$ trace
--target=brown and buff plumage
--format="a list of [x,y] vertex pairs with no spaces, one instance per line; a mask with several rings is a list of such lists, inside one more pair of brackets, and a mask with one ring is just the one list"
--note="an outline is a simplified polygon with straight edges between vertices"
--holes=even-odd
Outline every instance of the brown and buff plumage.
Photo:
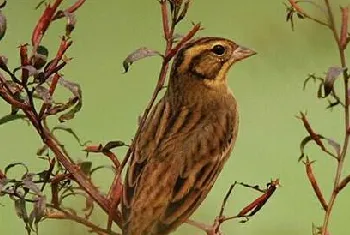
[[255,54],[251,50],[241,47],[228,39],[207,37],[198,39],[185,45],[179,52],[173,63],[169,81],[169,85],[165,95],[153,109],[136,143],[129,165],[124,185],[122,204],[123,226],[123,235],[163,235],[168,234],[174,230],[191,216],[208,194],[231,152],[237,136],[238,124],[237,102],[227,84],[226,74],[233,63]]

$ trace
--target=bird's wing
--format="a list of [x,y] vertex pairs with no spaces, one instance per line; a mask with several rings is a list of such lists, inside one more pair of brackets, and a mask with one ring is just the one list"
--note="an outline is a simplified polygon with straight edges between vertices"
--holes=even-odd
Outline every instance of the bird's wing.
[[155,108],[146,124],[131,160],[124,187],[123,202],[123,210],[124,230],[126,235],[147,234],[167,234],[187,219],[200,204],[210,190],[231,150],[237,134],[237,111],[219,113],[215,115],[205,114],[195,110],[182,109],[177,114],[172,114],[168,103],[162,100]]
[[181,171],[177,176],[172,192],[171,199],[164,213],[159,222],[159,234],[179,225],[189,218],[190,216],[198,207],[205,198],[212,187],[231,151],[237,135],[237,131],[238,121],[236,112],[228,112],[214,116],[218,119],[216,120],[209,119],[198,131],[194,131],[188,138],[185,145],[185,151],[183,155],[185,162]]
[[[169,105],[163,97],[159,102],[152,110],[140,134],[140,136],[136,141],[135,147],[130,160],[128,170],[125,178],[123,190],[122,205],[123,229],[123,234],[130,235],[135,235],[140,231],[144,230],[143,226],[148,223],[146,221],[152,222],[152,216],[141,220],[146,220],[145,223],[137,225],[137,221],[142,217],[140,210],[143,210],[142,201],[146,198],[144,193],[148,186],[153,186],[151,182],[156,175],[152,176],[148,174],[157,174],[161,168],[158,168],[153,171],[150,169],[156,166],[150,162],[154,162],[155,153],[157,150],[159,144],[165,133],[167,126],[169,126],[168,119],[170,118],[171,110]],[[148,211],[152,209],[150,204]],[[145,206],[148,204],[144,202]],[[148,168],[147,172],[144,171]]]

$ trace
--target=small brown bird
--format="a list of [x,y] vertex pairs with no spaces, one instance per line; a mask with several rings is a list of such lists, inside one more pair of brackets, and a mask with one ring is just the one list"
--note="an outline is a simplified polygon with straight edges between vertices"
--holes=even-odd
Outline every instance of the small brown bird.
[[167,91],[154,108],[148,118],[136,143],[129,165],[124,185],[122,203],[123,229],[123,235],[166,235],[173,231],[191,216],[208,194],[230,154],[236,140],[238,127],[238,115],[236,101],[227,83],[226,75],[231,65],[254,54],[252,50],[242,47],[227,39],[214,37],[203,37],[188,43],[179,51],[172,65]]

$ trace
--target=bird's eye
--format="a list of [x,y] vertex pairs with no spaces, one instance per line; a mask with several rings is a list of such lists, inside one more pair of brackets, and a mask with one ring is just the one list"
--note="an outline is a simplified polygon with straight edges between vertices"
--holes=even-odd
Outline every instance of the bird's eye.
[[212,48],[212,52],[216,54],[217,55],[222,55],[224,54],[226,49],[225,48],[224,46],[220,45],[216,45]]

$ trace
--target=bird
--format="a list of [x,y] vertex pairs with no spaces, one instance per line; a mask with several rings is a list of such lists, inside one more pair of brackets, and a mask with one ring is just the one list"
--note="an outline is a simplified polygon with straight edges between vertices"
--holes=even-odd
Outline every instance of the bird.
[[188,42],[178,51],[172,63],[167,88],[164,95],[154,107],[148,116],[134,145],[124,182],[121,208],[123,221],[122,228],[123,235],[165,235],[174,231],[192,215],[206,197],[216,180],[231,152],[237,138],[239,119],[236,100],[228,85],[227,74],[231,66],[235,63],[256,54],[253,50],[243,47],[228,39],[217,37],[201,37]]

